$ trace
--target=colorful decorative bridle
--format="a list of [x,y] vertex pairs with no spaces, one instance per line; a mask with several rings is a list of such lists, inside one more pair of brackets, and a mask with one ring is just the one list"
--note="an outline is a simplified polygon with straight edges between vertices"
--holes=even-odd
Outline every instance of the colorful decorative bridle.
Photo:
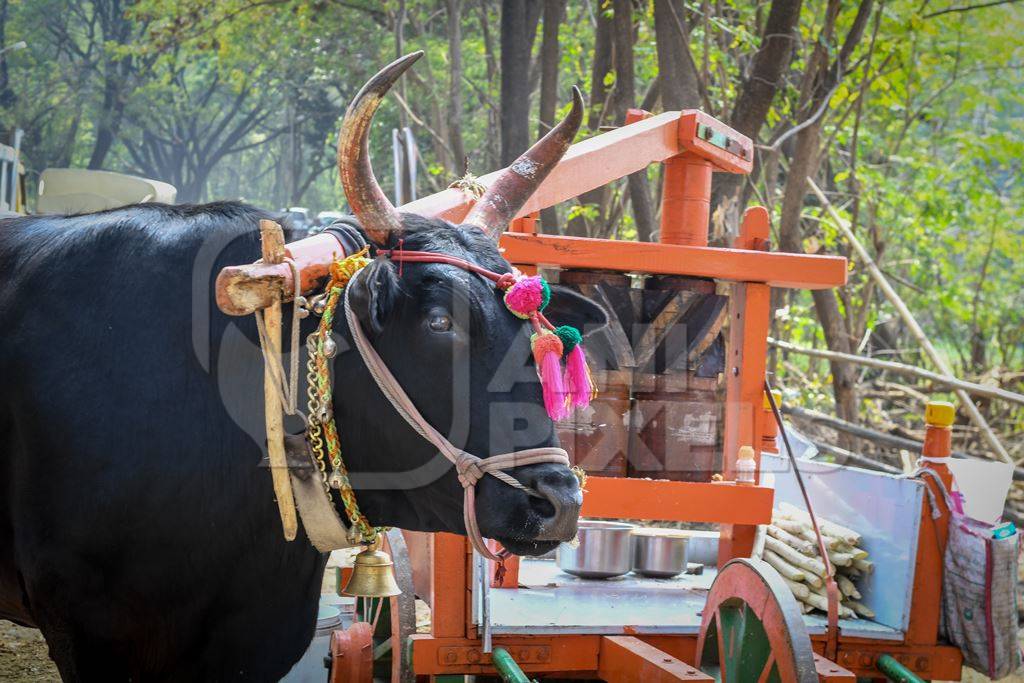
[[[426,421],[367,339],[349,301],[350,284],[371,261],[367,256],[368,247],[351,256],[334,262],[330,268],[331,278],[327,286],[320,325],[307,341],[309,352],[309,415],[307,423],[307,438],[329,496],[331,489],[337,490],[349,520],[354,541],[371,545],[380,530],[372,526],[360,510],[342,457],[340,438],[334,419],[328,359],[336,354],[336,346],[331,337],[338,301],[343,301],[345,317],[356,348],[381,391],[410,426],[455,465],[459,480],[464,489],[464,521],[468,536],[476,550],[489,559],[500,560],[485,544],[476,520],[475,507],[475,484],[487,474],[532,496],[541,496],[504,471],[511,468],[548,462],[570,466],[568,456],[562,448],[541,447],[482,458],[458,448]],[[543,391],[546,410],[553,420],[564,419],[573,407],[587,407],[595,391],[585,359],[581,332],[570,326],[554,327],[542,314],[551,297],[550,287],[540,276],[525,276],[517,272],[500,274],[454,256],[432,252],[391,250],[377,250],[378,256],[398,262],[433,263],[451,265],[486,278],[504,293],[504,304],[513,315],[529,321],[534,330],[531,345]],[[583,484],[582,470],[574,469],[578,476]],[[566,355],[566,367],[563,373],[561,360]],[[328,458],[332,472],[327,473]]]
[[[488,279],[503,293],[507,310],[532,325],[531,347],[541,382],[546,411],[553,420],[564,419],[572,408],[589,405],[594,389],[581,344],[581,332],[569,326],[556,327],[543,315],[552,293],[544,279],[515,272],[500,274],[448,254],[388,248],[393,235],[402,235],[403,219],[378,184],[370,164],[368,139],[372,118],[386,92],[423,53],[419,51],[403,56],[384,67],[361,88],[346,111],[339,135],[337,159],[340,179],[351,210],[380,257],[396,262],[449,264]],[[324,316],[317,331],[306,341],[309,352],[309,413],[306,435],[327,492],[337,489],[350,521],[349,536],[352,542],[373,543],[379,534],[360,511],[341,456],[341,446],[333,415],[328,358],[337,351],[331,333],[338,301],[343,302],[344,314],[357,351],[385,397],[412,428],[454,464],[465,493],[464,518],[467,534],[476,550],[491,560],[502,559],[485,546],[475,516],[475,484],[487,474],[534,497],[540,495],[503,470],[539,463],[571,464],[562,448],[544,447],[480,458],[457,447],[424,419],[364,334],[349,301],[350,283],[361,276],[370,262],[368,248],[343,244],[344,252],[352,255],[333,262],[325,296],[313,308]],[[462,225],[476,227],[495,242],[570,146],[583,120],[583,98],[574,86],[572,106],[565,118],[489,183],[484,193],[471,192],[476,200]],[[574,469],[583,486],[582,470]]]

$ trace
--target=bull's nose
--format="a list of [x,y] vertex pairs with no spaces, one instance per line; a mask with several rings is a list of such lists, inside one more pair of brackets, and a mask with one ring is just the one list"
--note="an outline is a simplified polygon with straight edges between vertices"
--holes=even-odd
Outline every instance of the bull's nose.
[[541,527],[536,539],[542,541],[569,541],[575,536],[579,514],[583,500],[583,495],[576,477],[565,468],[551,468],[538,473],[530,486],[542,497],[535,502],[535,509],[541,517]]

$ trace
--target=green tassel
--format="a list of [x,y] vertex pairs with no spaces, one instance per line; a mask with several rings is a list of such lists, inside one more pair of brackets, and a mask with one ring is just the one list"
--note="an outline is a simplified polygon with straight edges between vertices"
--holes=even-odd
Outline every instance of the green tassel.
[[553,332],[561,339],[563,346],[563,355],[567,356],[576,346],[582,343],[582,335],[575,327],[567,325],[563,325],[556,328]]

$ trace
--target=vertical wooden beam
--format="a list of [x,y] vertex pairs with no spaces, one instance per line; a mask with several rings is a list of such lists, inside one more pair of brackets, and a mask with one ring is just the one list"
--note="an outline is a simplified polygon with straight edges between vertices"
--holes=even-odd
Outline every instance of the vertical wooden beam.
[[[944,567],[944,556],[948,535],[950,517],[943,493],[931,477],[922,477],[922,481],[930,490],[941,515],[938,519],[934,519],[927,495],[922,507],[917,555],[915,559],[915,567],[910,617],[906,637],[907,644],[933,645],[937,642],[941,608],[941,596]],[[955,409],[949,403],[930,402],[925,411],[926,432],[921,454],[927,458],[942,459],[951,457],[951,426],[955,417]],[[938,475],[947,491],[952,487],[952,474],[944,462],[926,461],[923,466],[933,471]]]
[[[269,461],[274,491],[281,517],[284,537],[288,541],[295,540],[297,533],[297,515],[285,455],[282,405],[271,369],[265,362],[264,370],[265,420]],[[267,341],[271,347],[264,350],[272,358],[281,358],[282,328],[282,301],[283,292],[279,289],[274,292],[273,304],[263,310]],[[281,264],[285,256],[284,235],[280,225],[271,220],[260,220],[262,257],[265,264]]]
[[431,627],[433,637],[463,637],[465,633],[466,612],[468,608],[470,585],[466,570],[466,541],[462,536],[446,533],[436,533],[431,536],[432,573],[431,590],[432,622]]
[[[723,476],[730,480],[735,478],[736,457],[740,446],[748,445],[754,447],[759,484],[762,434],[764,383],[766,366],[767,340],[771,314],[770,287],[764,284],[752,283],[735,283],[729,302],[729,334],[725,367],[726,379],[725,433],[723,445]],[[734,248],[766,250],[768,246],[768,213],[763,207],[753,207],[745,213]],[[722,525],[719,552],[719,566],[736,557],[748,557],[752,549],[756,527],[745,525]]]

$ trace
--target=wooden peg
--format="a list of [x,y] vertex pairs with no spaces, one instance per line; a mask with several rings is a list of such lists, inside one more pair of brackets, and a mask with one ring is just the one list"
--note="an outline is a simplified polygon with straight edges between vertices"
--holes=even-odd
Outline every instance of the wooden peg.
[[[268,452],[275,495],[279,509],[285,539],[292,542],[297,536],[297,514],[286,459],[284,444],[283,409],[271,369],[265,365],[264,374],[265,418]],[[280,224],[270,220],[260,220],[262,259],[265,264],[281,264],[285,257],[284,234]],[[273,303],[263,310],[267,340],[272,347],[266,351],[271,355],[280,353],[282,340],[282,292],[276,291]]]

